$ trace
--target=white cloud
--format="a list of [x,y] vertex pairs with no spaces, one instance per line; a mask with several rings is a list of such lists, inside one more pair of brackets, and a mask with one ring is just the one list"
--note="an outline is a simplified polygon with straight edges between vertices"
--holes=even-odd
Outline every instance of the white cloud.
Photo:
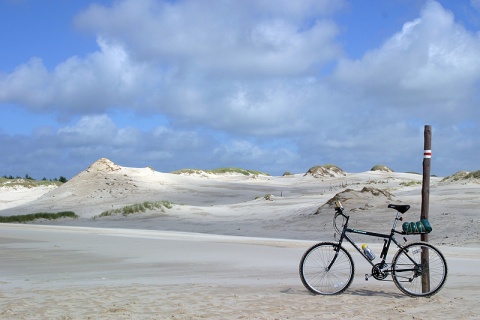
[[28,106],[45,105],[49,103],[51,99],[50,87],[51,77],[39,58],[33,58],[25,64],[17,67],[12,74],[0,74],[0,86],[3,90],[0,90],[0,101],[12,101],[24,103]]
[[[94,4],[77,16],[76,26],[97,35],[98,50],[84,57],[75,56],[60,63],[52,70],[48,70],[39,58],[33,58],[10,73],[0,75],[0,101],[17,104],[38,112],[81,116],[77,123],[61,129],[54,135],[47,130],[43,133],[67,150],[69,154],[90,159],[110,155],[126,165],[134,158],[155,167],[155,160],[170,168],[169,160],[181,167],[207,167],[212,163],[230,166],[234,163],[257,169],[254,163],[264,166],[263,172],[272,169],[293,171],[326,162],[346,164],[353,170],[367,170],[384,156],[385,162],[408,163],[416,156],[415,146],[422,139],[421,124],[433,124],[437,135],[443,139],[443,162],[450,150],[480,149],[479,139],[470,139],[468,145],[457,143],[466,139],[465,130],[453,130],[474,119],[474,127],[469,133],[478,133],[480,65],[480,37],[456,23],[452,14],[435,2],[427,2],[417,19],[408,21],[379,48],[372,48],[359,60],[350,60],[337,39],[341,26],[336,25],[333,14],[344,4],[338,1],[208,1],[183,1],[126,0],[114,2],[110,8]],[[145,115],[162,114],[169,124],[147,132],[138,128],[120,128],[107,115],[110,109],[121,113],[124,108]],[[43,150],[56,150],[52,144]]]
[[372,101],[383,104],[385,108],[396,107],[411,111],[415,110],[422,116],[431,116],[431,108],[436,107],[437,119],[451,117],[450,113],[462,105],[474,95],[480,79],[480,39],[477,35],[470,33],[461,26],[455,23],[452,13],[443,9],[437,2],[428,2],[422,11],[420,18],[404,24],[403,30],[394,35],[380,48],[366,53],[362,59],[355,61],[345,59],[341,61],[335,75],[337,81],[343,86],[348,83],[355,91]]
[[236,139],[233,139],[227,143],[217,145],[213,150],[213,155],[217,161],[217,167],[230,167],[234,164],[234,166],[263,171],[267,173],[276,172],[279,174],[289,170],[298,170],[298,167],[291,165],[294,163],[301,160],[298,154],[284,145],[276,143],[270,143],[266,141],[262,143]]
[[[211,1],[207,9],[204,3],[192,1],[170,3],[150,0],[133,1],[126,0],[114,3],[112,7],[92,5],[77,17],[76,26],[94,31],[98,37],[99,50],[85,57],[73,57],[61,63],[53,71],[48,71],[39,59],[34,59],[0,80],[0,85],[6,88],[0,100],[17,103],[38,111],[52,111],[62,114],[78,114],[101,113],[111,108],[126,108],[167,114],[175,122],[216,128],[222,130],[232,128],[237,131],[264,134],[278,133],[293,127],[286,123],[286,117],[293,118],[304,107],[295,93],[305,91],[301,84],[307,79],[317,74],[324,64],[335,59],[342,52],[334,39],[339,30],[334,23],[321,17],[327,16],[342,3],[337,1],[305,1],[297,3],[285,2],[281,5],[267,1]],[[243,93],[248,94],[249,112],[240,111],[234,100]],[[305,124],[300,119],[294,128]]]
[[[193,68],[204,72],[251,76],[308,73],[319,64],[330,60],[339,54],[339,47],[333,40],[338,31],[334,23],[318,18],[330,13],[343,3],[338,1],[304,1],[300,2],[282,1],[209,1],[207,6],[205,2],[189,1],[171,3],[148,0],[128,0],[116,3],[112,8],[93,5],[77,17],[76,24],[81,28],[90,30],[113,39],[121,39],[136,58],[166,62],[184,70]],[[306,19],[312,19],[311,25],[304,24]]]
[[55,131],[47,128],[37,131],[30,137],[19,135],[11,137],[0,132],[0,141],[4,154],[0,162],[5,174],[24,174],[21,169],[27,166],[29,170],[28,174],[41,180],[46,171],[55,172],[50,178],[62,175],[70,178],[87,167],[99,158],[106,157],[121,165],[138,167],[151,166],[157,170],[168,172],[185,168],[213,168],[233,166],[262,170],[266,172],[292,170],[291,163],[300,160],[297,154],[277,142],[266,141],[258,143],[233,138],[218,139],[214,133],[203,133],[187,130],[173,130],[169,127],[161,126],[154,128],[150,131],[143,131],[130,127],[118,127],[107,114],[91,116],[84,116],[72,125],[63,127]]
[[75,125],[64,127],[58,130],[57,135],[64,146],[71,148],[79,146],[90,146],[94,145],[101,146],[107,146],[115,148],[122,147],[126,147],[137,144],[141,139],[141,133],[138,129],[130,127],[122,128],[118,128],[112,120],[106,115],[96,115],[94,116],[83,116]]
[[156,74],[151,72],[146,65],[133,62],[123,48],[117,43],[100,37],[96,40],[101,50],[91,54],[84,58],[72,57],[56,66],[52,72],[48,71],[39,58],[33,58],[27,63],[16,68],[13,73],[0,77],[0,85],[3,89],[0,94],[0,100],[17,103],[38,111],[54,111],[67,114],[80,114],[92,112],[100,112],[108,108],[128,106],[132,108],[143,94],[150,88],[151,83],[155,81]]

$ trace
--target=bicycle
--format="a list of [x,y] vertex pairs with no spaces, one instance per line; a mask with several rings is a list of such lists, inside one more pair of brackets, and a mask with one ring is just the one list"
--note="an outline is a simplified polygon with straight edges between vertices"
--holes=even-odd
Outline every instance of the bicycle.
[[[338,242],[321,242],[314,245],[305,252],[300,261],[299,271],[302,282],[307,289],[314,294],[335,295],[344,292],[351,284],[354,276],[355,268],[351,255],[342,245],[345,238],[372,266],[371,274],[365,274],[365,281],[372,277],[377,280],[386,281],[387,276],[391,276],[398,289],[407,295],[414,297],[429,297],[439,292],[445,283],[447,276],[447,263],[442,253],[432,245],[422,241],[405,244],[408,240],[404,237],[404,246],[395,239],[395,234],[410,234],[405,231],[400,232],[396,230],[397,221],[403,221],[399,214],[403,214],[411,207],[407,205],[397,205],[391,204],[387,207],[397,210],[396,215],[390,234],[385,234],[348,228],[349,216],[345,214],[342,204],[337,200],[335,204],[335,214],[333,223],[335,231],[341,236]],[[384,244],[380,256],[381,261],[375,264],[368,254],[361,250],[349,236],[350,233],[383,238]],[[392,242],[397,246],[398,250],[390,263],[385,262]],[[409,223],[403,223],[404,231],[405,226],[409,227]]]

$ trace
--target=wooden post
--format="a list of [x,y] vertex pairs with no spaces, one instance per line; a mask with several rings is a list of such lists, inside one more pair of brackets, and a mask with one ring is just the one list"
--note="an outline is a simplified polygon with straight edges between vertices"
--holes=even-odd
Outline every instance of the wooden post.
[[[429,207],[430,179],[431,157],[432,154],[431,149],[431,126],[426,124],[424,131],[424,150],[423,169],[422,192],[421,219],[428,219]],[[428,248],[423,248],[421,256],[421,262],[424,267],[422,275],[422,291],[426,292],[430,291],[429,263],[429,252]],[[421,241],[428,242],[428,235],[429,234],[425,233],[421,235]]]

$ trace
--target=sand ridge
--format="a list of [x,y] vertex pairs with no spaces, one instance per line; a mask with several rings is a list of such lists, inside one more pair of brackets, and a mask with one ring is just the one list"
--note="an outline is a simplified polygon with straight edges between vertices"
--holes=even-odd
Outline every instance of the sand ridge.
[[[37,221],[32,224],[0,224],[0,287],[0,318],[5,319],[289,319],[336,318],[371,319],[373,313],[387,319],[409,318],[416,319],[477,319],[480,294],[480,243],[478,215],[480,184],[476,181],[446,181],[432,176],[430,200],[430,218],[434,231],[429,235],[430,242],[438,246],[445,255],[450,271],[445,287],[433,298],[410,298],[402,294],[392,282],[364,281],[364,274],[370,272],[370,266],[347,245],[354,258],[356,274],[351,287],[342,295],[330,297],[312,295],[303,287],[298,274],[298,264],[304,251],[317,241],[334,241],[332,197],[341,197],[347,214],[351,215],[351,227],[388,233],[395,211],[385,208],[390,203],[410,204],[411,208],[404,216],[405,222],[418,220],[421,201],[421,176],[416,174],[372,171],[331,176],[317,176],[301,174],[280,177],[230,174],[217,176],[210,174],[181,175],[157,172],[151,168],[130,168],[117,165],[107,159],[101,159],[66,183],[55,189],[16,190],[11,188],[0,188],[0,216],[34,212],[71,210],[80,215],[80,219],[64,219],[56,221]],[[146,201],[167,200],[175,204],[170,209],[154,210],[126,216],[121,215],[92,219],[102,211]],[[357,242],[367,242],[377,254],[381,249],[381,239],[358,237]],[[419,241],[419,235],[408,237],[408,241]]]
[[[395,212],[386,206],[391,203],[408,204],[412,207],[404,216],[405,221],[419,221],[421,202],[421,174],[374,171],[356,173],[328,174],[321,176],[310,174],[299,174],[283,176],[228,174],[219,175],[207,174],[175,174],[158,172],[149,167],[143,168],[122,167],[103,157],[63,185],[55,189],[36,193],[37,198],[25,197],[25,201],[12,206],[0,201],[0,215],[7,215],[46,212],[73,211],[81,217],[76,220],[65,220],[45,223],[98,227],[110,227],[164,230],[261,237],[271,237],[308,240],[331,239],[333,211],[331,199],[338,196],[342,197],[347,213],[352,216],[351,223],[357,228],[388,233]],[[480,241],[480,223],[477,212],[480,205],[480,183],[476,180],[443,182],[441,177],[431,177],[429,216],[434,229],[430,241],[436,244],[449,245],[477,245]],[[92,219],[105,211],[116,209],[145,201],[169,201],[174,205],[169,209],[163,208],[125,217],[121,215]],[[3,189],[0,198],[6,199],[15,192]]]

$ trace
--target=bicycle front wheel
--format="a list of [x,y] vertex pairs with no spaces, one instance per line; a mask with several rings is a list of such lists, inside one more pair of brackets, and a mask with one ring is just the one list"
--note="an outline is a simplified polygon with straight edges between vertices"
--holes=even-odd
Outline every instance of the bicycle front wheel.
[[306,251],[301,259],[299,267],[299,273],[303,284],[311,292],[316,294],[331,295],[339,294],[346,290],[352,282],[354,274],[354,266],[353,261],[349,253],[342,247],[336,243],[328,242],[322,242],[313,246]]
[[433,246],[425,242],[416,242],[408,245],[398,251],[394,257],[392,263],[392,274],[393,280],[399,290],[408,295],[414,297],[428,297],[437,293],[443,286],[447,277],[447,264],[445,259],[441,252]]

